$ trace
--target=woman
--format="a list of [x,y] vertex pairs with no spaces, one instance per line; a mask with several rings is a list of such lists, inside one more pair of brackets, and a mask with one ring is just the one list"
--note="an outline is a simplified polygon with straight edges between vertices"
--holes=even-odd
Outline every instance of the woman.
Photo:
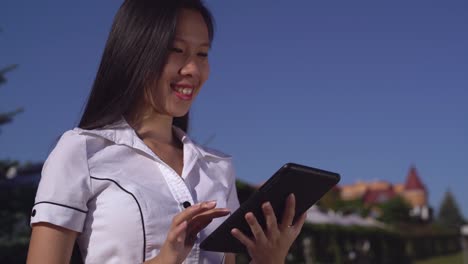
[[[231,158],[219,152],[199,146],[187,137],[188,113],[191,105],[209,74],[208,54],[213,37],[213,24],[211,14],[199,0],[126,0],[116,15],[87,105],[78,128],[65,132],[45,163],[31,218],[32,232],[27,263],[68,263],[76,240],[86,263],[204,263],[235,263],[234,254],[201,251],[198,244],[222,222],[223,218],[239,206],[235,186],[235,180]],[[250,239],[235,229],[231,233],[248,248],[253,263],[282,263],[292,243],[297,236],[304,222],[304,216],[292,227],[295,200],[292,195],[287,202],[287,211],[279,226],[269,203],[263,206],[268,228],[264,232],[251,212],[245,215],[255,237]]]

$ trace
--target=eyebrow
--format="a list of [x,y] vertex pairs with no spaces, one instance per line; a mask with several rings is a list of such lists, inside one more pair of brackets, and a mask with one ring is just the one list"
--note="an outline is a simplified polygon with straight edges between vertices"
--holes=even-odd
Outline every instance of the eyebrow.
[[[186,42],[184,43],[188,43],[191,41],[188,41],[182,38],[176,36],[174,39],[175,41]],[[206,42],[202,43],[199,46],[211,48],[211,44]]]

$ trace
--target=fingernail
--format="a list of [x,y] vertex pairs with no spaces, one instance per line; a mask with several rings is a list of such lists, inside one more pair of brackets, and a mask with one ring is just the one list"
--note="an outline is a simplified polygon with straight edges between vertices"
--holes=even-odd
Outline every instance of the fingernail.
[[249,212],[245,214],[244,218],[249,222],[251,221],[252,216],[250,216],[254,214],[250,212]]
[[216,205],[216,201],[210,201],[206,202],[204,206],[205,208],[209,208],[215,206]]

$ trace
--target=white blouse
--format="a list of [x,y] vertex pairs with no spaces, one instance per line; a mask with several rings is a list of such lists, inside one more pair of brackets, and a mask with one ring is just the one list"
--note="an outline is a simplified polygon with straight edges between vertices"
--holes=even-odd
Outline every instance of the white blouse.
[[[78,128],[65,132],[45,162],[31,217],[31,223],[46,222],[80,232],[77,241],[85,263],[141,263],[156,256],[165,240],[173,217],[189,205],[204,201],[216,200],[219,208],[227,207],[233,211],[239,206],[235,185],[235,176],[231,157],[196,144],[181,130],[174,126],[174,131],[183,143],[183,171],[181,177],[148,148],[124,119],[101,129],[85,130]],[[185,263],[223,263],[224,253],[202,251],[198,244],[217,227],[226,218],[217,218],[201,232]]]

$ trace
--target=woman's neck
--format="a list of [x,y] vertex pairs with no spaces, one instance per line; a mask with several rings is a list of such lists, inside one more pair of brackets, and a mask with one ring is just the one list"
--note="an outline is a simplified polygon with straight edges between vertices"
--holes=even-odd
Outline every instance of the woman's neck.
[[134,129],[136,133],[145,144],[163,161],[175,171],[178,175],[182,175],[183,167],[183,143],[174,135],[172,125],[173,117],[154,113],[153,114],[142,117],[139,122],[134,122],[137,124],[130,124]]
[[151,115],[147,115],[131,125],[135,130],[137,134],[145,143],[149,142],[161,144],[174,145],[174,146],[178,145],[172,129],[173,117],[156,113],[152,113]]

